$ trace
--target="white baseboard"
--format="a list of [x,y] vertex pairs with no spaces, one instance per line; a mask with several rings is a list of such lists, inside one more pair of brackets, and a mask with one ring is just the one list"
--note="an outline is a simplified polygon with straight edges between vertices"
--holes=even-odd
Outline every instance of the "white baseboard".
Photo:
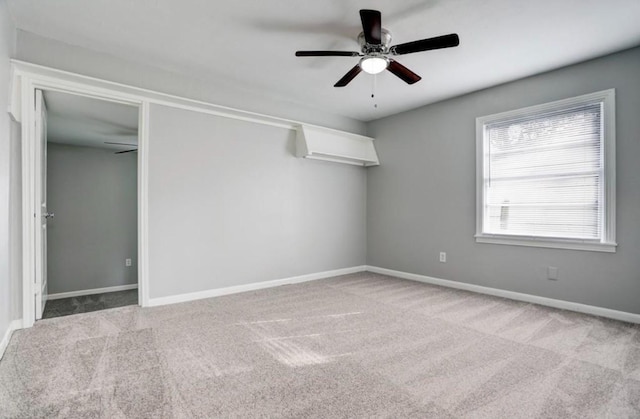
[[73,297],[89,295],[104,293],[120,291],[136,289],[138,288],[138,284],[130,284],[126,285],[108,287],[68,292],[49,294],[47,297],[48,300],[55,300],[57,299]]
[[8,329],[5,332],[0,343],[0,359],[2,359],[7,348],[12,335],[14,331],[22,328],[22,320],[13,320],[9,325]]
[[238,293],[285,285],[305,282],[354,273],[366,271],[366,266],[357,266],[353,267],[340,269],[309,274],[281,279],[253,283],[236,286],[206,290],[197,292],[176,295],[164,297],[152,298],[149,301],[149,306],[157,306],[184,302]]
[[463,290],[531,303],[608,318],[633,323],[640,323],[640,314],[637,314],[567,301],[538,296],[482,286],[421,275],[372,266],[366,266],[366,271],[382,274],[425,283]]

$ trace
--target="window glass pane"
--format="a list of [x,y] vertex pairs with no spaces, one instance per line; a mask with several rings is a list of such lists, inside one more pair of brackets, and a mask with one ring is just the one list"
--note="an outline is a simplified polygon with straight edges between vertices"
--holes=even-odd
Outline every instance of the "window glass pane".
[[568,238],[601,239],[603,158],[602,151],[602,103],[596,103],[554,112],[486,125],[487,146],[485,161],[489,174],[485,181],[485,233]]

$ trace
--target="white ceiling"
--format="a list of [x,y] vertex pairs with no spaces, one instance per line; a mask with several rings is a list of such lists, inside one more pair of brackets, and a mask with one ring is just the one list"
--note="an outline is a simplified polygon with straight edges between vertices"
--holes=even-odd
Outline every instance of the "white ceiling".
[[49,91],[43,93],[47,110],[47,134],[49,142],[63,144],[111,149],[116,151],[131,149],[131,146],[111,145],[105,144],[105,142],[117,142],[129,144],[137,144],[138,115],[137,107],[64,93]]
[[[220,81],[257,95],[269,94],[363,121],[368,121],[444,99],[640,45],[640,0],[369,0],[269,0],[220,1],[198,0],[55,0],[8,0],[18,28],[60,41],[137,61],[202,79]],[[313,49],[359,50],[355,39],[361,29],[358,11],[361,7],[382,10],[382,25],[393,33],[393,44],[457,32],[461,40],[460,47],[397,57],[399,61],[424,78],[411,87],[386,71],[377,77],[376,93],[378,108],[374,109],[371,94],[373,76],[362,73],[346,88],[334,88],[333,84],[357,63],[357,57],[295,58],[294,51]]]

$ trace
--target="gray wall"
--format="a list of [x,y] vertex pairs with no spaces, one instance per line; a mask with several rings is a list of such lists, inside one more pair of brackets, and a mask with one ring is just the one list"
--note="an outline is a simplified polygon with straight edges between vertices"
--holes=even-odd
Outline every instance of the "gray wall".
[[287,98],[275,96],[266,92],[250,91],[228,83],[199,80],[195,74],[181,74],[168,70],[150,66],[143,62],[134,62],[103,53],[45,38],[35,34],[17,30],[17,49],[18,59],[99,78],[144,88],[244,110],[306,122],[362,134],[366,131],[365,123],[339,115],[325,112],[309,107],[307,103],[293,102]]
[[[47,190],[48,210],[56,215],[48,224],[48,289],[50,294],[115,286],[137,283],[137,153],[116,154],[111,150],[48,143]],[[132,258],[132,267],[125,267],[125,258]]]
[[0,1],[0,341],[4,337],[10,323],[14,318],[13,296],[14,292],[14,285],[11,280],[10,269],[10,208],[11,162],[11,121],[6,110],[8,106],[10,67],[9,60],[15,52],[15,29],[5,1]]
[[[382,165],[368,169],[368,264],[391,269],[631,312],[640,314],[640,163],[640,47],[595,60],[474,93],[373,122],[369,126],[369,134],[374,136]],[[475,226],[475,117],[584,94],[611,88],[616,88],[617,149],[617,252],[613,254],[594,252],[547,249],[475,243]],[[559,281],[546,280],[546,266],[559,266]],[[438,263],[438,251],[447,251],[447,263]]]
[[294,158],[295,133],[290,130],[161,106],[151,106],[149,158],[149,228],[150,294],[153,298],[283,278],[365,264],[366,236],[366,171],[359,167]]

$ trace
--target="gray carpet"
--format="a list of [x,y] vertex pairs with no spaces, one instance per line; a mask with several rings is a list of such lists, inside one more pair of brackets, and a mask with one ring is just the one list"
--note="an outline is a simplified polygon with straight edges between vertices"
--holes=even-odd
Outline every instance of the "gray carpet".
[[367,273],[362,273],[319,281],[149,309],[134,306],[44,320],[31,329],[16,332],[0,365],[0,417],[122,418],[297,417],[542,418],[640,418],[640,327],[630,324]]
[[69,315],[89,312],[138,304],[138,289],[129,290],[65,298],[47,301],[45,307],[43,314],[44,319]]

